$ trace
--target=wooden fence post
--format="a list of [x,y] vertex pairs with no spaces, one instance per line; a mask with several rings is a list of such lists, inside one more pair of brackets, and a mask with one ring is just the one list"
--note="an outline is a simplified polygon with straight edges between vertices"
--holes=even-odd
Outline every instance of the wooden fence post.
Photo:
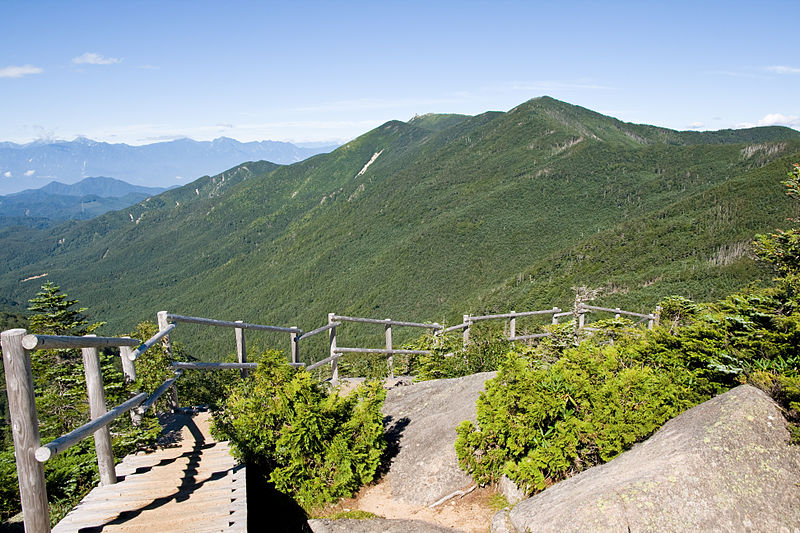
[[[133,348],[128,346],[119,346],[120,356],[124,377],[126,383],[132,383],[136,381],[136,374],[134,361],[131,360],[129,356],[133,352]],[[122,337],[126,339],[130,337]]]
[[[512,338],[516,336],[516,316],[512,316],[510,319],[509,336],[510,337]],[[515,313],[514,309],[513,311],[512,309],[511,314]]]
[[[168,311],[159,311],[157,315],[159,331],[166,329],[169,325],[167,317]],[[171,397],[170,403],[173,410],[177,410],[179,405],[178,399],[177,388],[175,384],[173,384],[170,395]],[[166,335],[162,341],[164,349],[169,357],[172,355],[172,350],[171,335]]]
[[1,332],[1,341],[9,410],[11,421],[16,463],[25,528],[26,533],[49,533],[50,529],[49,511],[43,466],[35,457],[35,450],[41,446],[38,419],[35,402],[33,379],[29,353],[22,345],[22,339],[26,333],[26,329],[13,329]]
[[[237,358],[239,363],[247,363],[246,347],[245,343],[244,330],[241,328],[235,328],[235,334],[237,354]],[[246,378],[248,374],[246,369],[240,369],[240,374],[242,378]],[[236,323],[242,323],[242,320],[237,320]]]
[[559,323],[558,317],[556,316],[558,312],[554,311],[558,308],[556,307],[553,308],[552,324],[555,325]]
[[[290,345],[291,355],[291,363],[299,363],[299,343],[298,339],[300,335],[295,332],[290,333],[290,339],[291,347]],[[295,325],[291,327],[296,327]]]
[[463,333],[463,347],[466,348],[469,343],[470,335],[470,325],[471,327],[470,316],[466,313],[463,317],[463,323],[466,324]]
[[[332,374],[331,381],[334,384],[338,383],[338,360],[336,357],[336,326],[329,328],[329,345],[330,349],[329,351],[331,358],[331,370]],[[335,313],[328,313],[328,323],[330,324],[334,322]]]
[[648,329],[653,329],[653,327],[659,325],[660,323],[660,317],[662,309],[662,307],[660,306],[656,306],[654,316],[654,318],[648,321]]
[[[120,346],[120,356],[124,377],[126,384],[134,383],[136,380],[135,362],[130,360],[130,355],[133,351],[133,348],[128,346]],[[141,422],[141,414],[138,413],[136,407],[129,412],[133,426],[139,426]]]
[[[390,351],[392,350],[392,328],[390,324],[385,325],[385,335],[386,349]],[[393,365],[393,355],[390,353],[388,353],[387,362],[388,368],[389,378],[394,378]],[[387,318],[386,320],[388,323],[391,319]]]
[[618,311],[621,311],[621,308],[617,307],[618,308],[614,308],[616,309],[614,310],[618,312],[615,314],[615,319],[620,319],[621,316],[619,312]]
[[[93,420],[107,413],[98,348],[81,348],[90,410],[90,415]],[[101,484],[108,485],[116,483],[116,478],[113,453],[109,428],[107,424],[94,432],[94,439]],[[85,336],[90,337],[97,336],[92,334]]]

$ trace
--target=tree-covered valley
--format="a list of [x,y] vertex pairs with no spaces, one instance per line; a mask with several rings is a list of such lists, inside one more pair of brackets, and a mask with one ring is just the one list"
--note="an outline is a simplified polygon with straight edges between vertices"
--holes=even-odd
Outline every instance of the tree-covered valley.
[[[704,132],[681,132],[624,122],[543,96],[505,112],[488,112],[477,116],[424,115],[406,122],[390,121],[335,150],[292,165],[250,162],[89,221],[72,221],[50,229],[2,228],[1,303],[8,311],[21,310],[39,287],[42,274],[64,287],[107,323],[104,333],[128,332],[163,308],[176,313],[312,329],[323,324],[329,312],[370,317],[457,323],[463,313],[570,305],[573,286],[604,287],[602,302],[648,312],[660,299],[673,293],[700,300],[714,299],[771,274],[753,260],[749,245],[754,234],[786,226],[786,215],[797,210],[775,185],[790,164],[800,158],[800,132],[780,127]],[[228,338],[223,347],[196,353],[201,358],[217,360],[233,349]]]

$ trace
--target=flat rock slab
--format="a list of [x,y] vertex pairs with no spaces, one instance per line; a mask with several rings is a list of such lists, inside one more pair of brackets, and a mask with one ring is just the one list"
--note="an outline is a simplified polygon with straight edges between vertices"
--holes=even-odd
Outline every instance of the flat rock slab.
[[649,439],[604,465],[595,467],[553,486],[494,518],[492,531],[621,531],[644,532],[699,531],[794,531],[800,528],[800,447],[790,444],[785,420],[776,404],[762,391],[745,384],[693,408],[668,422]]
[[373,533],[377,532],[388,533],[458,533],[457,529],[447,528],[419,520],[381,519],[369,519],[365,520],[347,519],[332,520],[324,519],[314,519],[308,521],[309,525],[314,533]]
[[456,438],[455,428],[464,420],[476,421],[476,402],[487,380],[493,378],[497,373],[488,372],[457,378],[428,381],[393,388],[388,391],[383,411],[386,417],[387,433],[390,443],[390,453],[396,453],[391,462],[387,476],[391,486],[392,498],[406,503],[429,505],[456,491],[466,489],[473,484],[471,477],[462,471],[458,466],[454,445]]

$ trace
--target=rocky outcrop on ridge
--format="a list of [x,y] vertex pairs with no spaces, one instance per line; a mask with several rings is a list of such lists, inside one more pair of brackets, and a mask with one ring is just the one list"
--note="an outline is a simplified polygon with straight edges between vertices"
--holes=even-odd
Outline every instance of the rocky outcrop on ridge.
[[456,491],[465,489],[474,484],[470,476],[459,468],[454,446],[456,435],[455,429],[464,420],[476,421],[476,403],[485,382],[495,376],[496,372],[486,372],[463,377],[422,382],[407,386],[394,387],[388,391],[383,410],[386,417],[387,435],[391,443],[391,454],[395,454],[391,461],[387,476],[391,486],[392,498],[403,502],[424,505],[429,505]]
[[763,392],[751,386],[743,385],[691,409],[668,422],[649,439],[604,465],[595,467],[557,484],[515,506],[511,511],[501,511],[492,521],[492,532],[583,531],[646,532],[685,531],[795,531],[800,525],[800,447],[790,444],[785,420],[776,404]]

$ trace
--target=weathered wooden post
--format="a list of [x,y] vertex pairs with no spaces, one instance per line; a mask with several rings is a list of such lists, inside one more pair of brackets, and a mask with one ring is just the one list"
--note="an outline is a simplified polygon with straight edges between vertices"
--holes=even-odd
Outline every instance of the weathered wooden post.
[[572,312],[573,316],[573,344],[577,346],[580,341],[580,330],[583,326],[584,320],[584,316],[582,313],[582,306],[580,293],[576,291],[575,299]]
[[[82,348],[82,354],[91,418],[93,420],[107,413],[98,348]],[[101,484],[108,485],[116,483],[113,452],[111,445],[110,432],[107,425],[94,432],[94,439]],[[94,337],[97,335],[91,334],[86,337]]]
[[660,317],[662,309],[662,307],[660,306],[656,306],[654,315],[652,315],[653,317],[648,322],[648,329],[653,329],[653,327],[659,325],[660,323]]
[[[167,317],[168,311],[158,311],[157,316],[159,331],[165,330],[169,325]],[[173,382],[170,395],[171,397],[171,407],[173,410],[177,410],[179,405],[177,387]],[[171,357],[172,353],[171,335],[165,335],[162,341],[165,352]]]
[[512,338],[516,336],[516,316],[514,315],[515,311],[513,309],[511,312],[512,316],[510,319],[509,333],[509,337]]
[[557,313],[558,315],[558,308],[556,307],[553,308],[552,324],[555,325],[559,323]]
[[[246,347],[245,343],[244,330],[241,328],[235,328],[235,334],[237,354],[237,359],[239,363],[247,363]],[[247,377],[247,369],[240,369],[240,374],[242,378]],[[237,320],[236,323],[242,323],[242,320]]]
[[389,378],[394,378],[393,365],[393,356],[391,352],[392,348],[392,326],[388,323],[392,319],[386,318],[387,323],[385,327],[385,335],[386,349],[389,353],[387,359]]
[[621,308],[617,307],[616,309],[615,307],[615,311],[617,311],[616,315],[615,313],[615,319],[620,319],[621,315],[619,312],[620,310],[621,312]]
[[48,533],[50,529],[50,521],[43,465],[35,459],[35,450],[41,446],[38,419],[35,402],[33,379],[29,353],[22,345],[22,340],[26,333],[26,329],[13,329],[1,332],[1,341],[8,400],[22,508],[26,533]]
[[[133,351],[133,348],[129,346],[119,346],[120,353],[120,357],[124,376],[126,384],[132,383],[136,381],[136,373],[134,361],[130,360],[130,355]],[[130,338],[126,336],[125,338]]]
[[[299,334],[293,331],[290,335],[290,339],[291,347],[290,345],[291,355],[291,362],[297,364],[295,363],[299,363]],[[291,326],[295,328],[298,326]]]
[[463,322],[465,325],[463,332],[463,347],[465,348],[468,346],[470,337],[470,331],[471,323],[469,314],[463,314]]
[[[338,383],[338,360],[336,350],[336,327],[334,326],[329,329],[329,352],[331,359],[331,373],[332,371],[331,382],[334,384]],[[328,318],[329,324],[334,322],[335,313],[329,313]]]
[[[120,356],[124,377],[126,384],[132,383],[136,381],[135,363],[130,358],[131,353],[133,352],[133,348],[128,346],[119,346]],[[134,407],[129,413],[133,425],[136,426],[140,425],[142,416]]]

